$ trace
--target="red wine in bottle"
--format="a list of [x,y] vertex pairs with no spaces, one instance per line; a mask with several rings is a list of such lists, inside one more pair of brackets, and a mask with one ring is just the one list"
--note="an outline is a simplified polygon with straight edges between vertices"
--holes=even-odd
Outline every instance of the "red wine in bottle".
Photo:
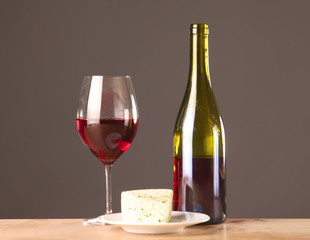
[[223,158],[218,159],[210,158],[191,158],[192,171],[195,173],[190,175],[193,188],[189,188],[182,192],[182,189],[186,188],[185,182],[183,180],[183,159],[179,158],[174,158],[174,198],[173,202],[175,210],[182,209],[182,202],[179,197],[180,191],[187,196],[183,196],[186,199],[185,206],[186,211],[207,213],[210,216],[214,216],[208,223],[213,223],[214,219],[219,219],[216,221],[223,222],[225,219],[223,212],[226,212],[225,196],[226,184],[224,176],[224,163]]
[[173,141],[173,153],[174,161],[173,165],[174,177],[174,211],[188,211],[201,212],[210,216],[210,220],[205,224],[212,224],[224,222],[226,218],[226,181],[225,158],[225,138],[223,122],[221,117],[211,85],[208,60],[208,26],[205,24],[192,24],[190,28],[190,65],[188,81],[184,97],[176,120]]

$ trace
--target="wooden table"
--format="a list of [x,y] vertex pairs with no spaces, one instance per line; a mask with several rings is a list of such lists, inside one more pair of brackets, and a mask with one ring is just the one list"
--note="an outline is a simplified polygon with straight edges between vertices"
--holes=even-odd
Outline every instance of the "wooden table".
[[224,224],[214,225],[199,225],[188,227],[184,230],[180,232],[171,234],[151,235],[146,235],[127,233],[120,228],[112,225],[98,226],[84,226],[81,219],[13,219],[9,220],[3,218],[0,222],[0,240],[32,240],[36,239],[45,240],[102,240],[106,239],[115,240],[163,239],[176,240],[180,240],[184,239],[191,240],[205,240],[210,239],[214,240],[219,239],[229,240],[234,239],[239,240],[248,239],[291,239],[295,240],[302,239],[310,239],[310,219],[228,219]]

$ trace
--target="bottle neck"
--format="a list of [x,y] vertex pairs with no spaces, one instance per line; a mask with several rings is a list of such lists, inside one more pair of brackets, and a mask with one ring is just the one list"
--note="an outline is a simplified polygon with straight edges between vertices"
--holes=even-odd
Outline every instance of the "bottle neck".
[[190,37],[190,69],[189,74],[190,72],[191,79],[206,79],[209,83],[211,85],[210,77],[209,73],[209,69],[208,44],[208,35],[203,32],[197,33],[195,33],[191,32]]

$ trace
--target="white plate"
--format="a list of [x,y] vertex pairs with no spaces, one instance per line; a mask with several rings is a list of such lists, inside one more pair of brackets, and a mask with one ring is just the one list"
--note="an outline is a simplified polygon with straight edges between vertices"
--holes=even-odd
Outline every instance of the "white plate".
[[121,213],[110,214],[108,215],[104,215],[104,219],[105,223],[110,224],[117,225],[127,232],[133,233],[146,234],[156,234],[171,233],[178,232],[182,230],[186,227],[208,221],[210,218],[208,215],[200,213],[190,212],[172,211],[171,221],[168,223],[146,224],[142,223],[129,223],[123,221]]

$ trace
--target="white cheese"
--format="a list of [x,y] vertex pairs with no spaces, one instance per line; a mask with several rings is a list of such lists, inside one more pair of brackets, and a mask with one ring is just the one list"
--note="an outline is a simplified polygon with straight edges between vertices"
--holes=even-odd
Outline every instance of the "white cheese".
[[142,190],[123,191],[121,195],[121,205],[122,217],[125,222],[146,223],[165,223],[170,221],[172,208],[172,203],[173,191],[169,189],[146,189]]

